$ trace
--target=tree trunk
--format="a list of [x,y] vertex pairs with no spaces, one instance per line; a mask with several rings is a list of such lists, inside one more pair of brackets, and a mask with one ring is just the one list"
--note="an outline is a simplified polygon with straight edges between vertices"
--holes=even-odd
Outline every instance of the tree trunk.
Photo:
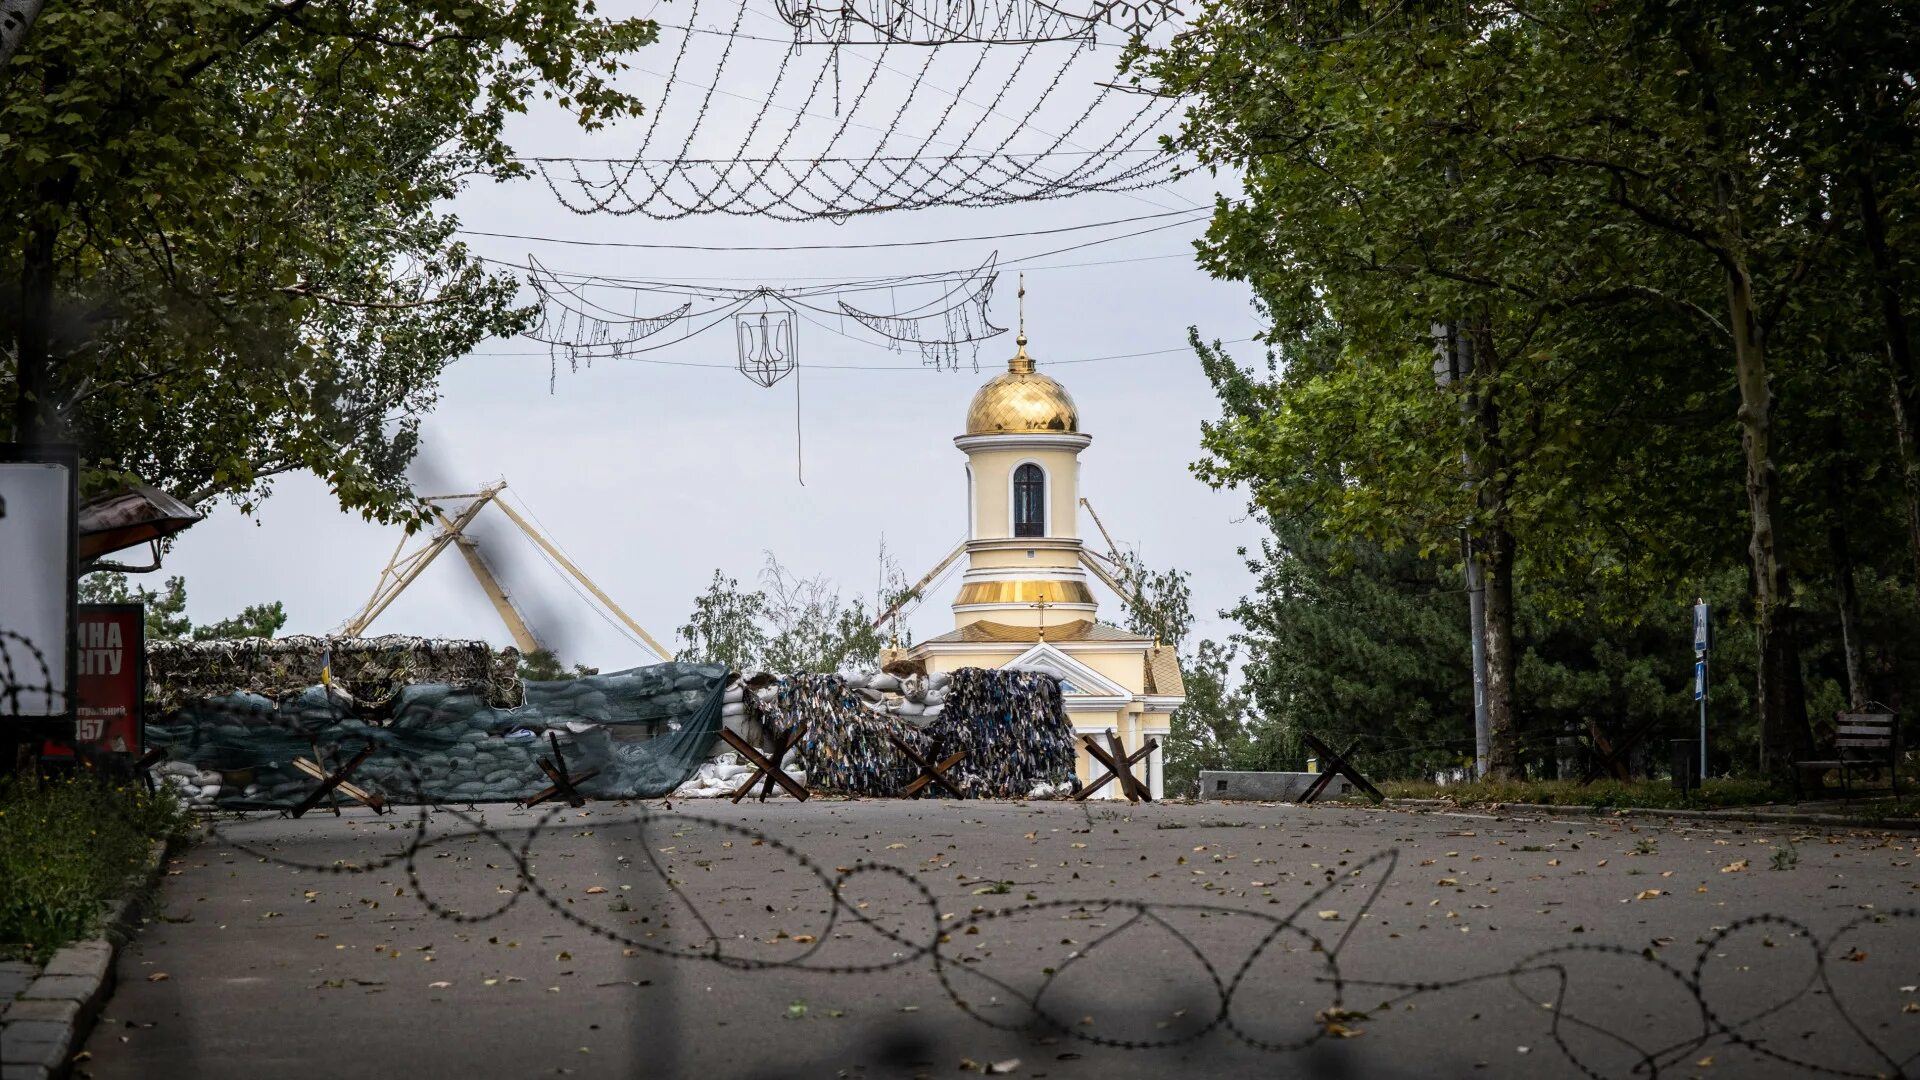
[[1512,533],[1501,524],[1488,527],[1484,539],[1485,610],[1486,614],[1486,684],[1489,737],[1489,775],[1495,779],[1516,780],[1523,778],[1519,736],[1513,689],[1515,668],[1513,583],[1514,539]]
[[[1847,454],[1848,449],[1844,424],[1838,415],[1830,421],[1827,432],[1829,461],[1825,489],[1829,521],[1828,536],[1835,585],[1850,709],[1863,710],[1867,694],[1863,662],[1864,648],[1860,630],[1857,592],[1846,516],[1853,499],[1852,471]],[[1836,362],[1835,349],[1829,348],[1829,362]]]
[[[1777,772],[1810,753],[1812,740],[1806,717],[1798,650],[1788,603],[1787,577],[1779,555],[1776,525],[1781,516],[1777,468],[1772,458],[1773,399],[1748,268],[1742,255],[1732,246],[1723,258],[1728,288],[1729,328],[1734,339],[1737,382],[1741,401],[1738,415],[1745,459],[1750,522],[1749,553],[1751,562],[1758,652],[1757,676],[1763,744],[1762,772]],[[1723,205],[1731,203],[1731,191],[1723,193]]]
[[1859,623],[1857,594],[1846,525],[1837,518],[1828,530],[1838,596],[1838,606],[1848,690],[1849,708],[1859,712],[1865,708],[1867,695],[1864,667],[1864,650]]
[[1915,565],[1915,589],[1920,592],[1920,452],[1916,452],[1913,419],[1920,411],[1920,372],[1916,372],[1911,337],[1904,310],[1903,291],[1887,243],[1885,226],[1871,172],[1865,164],[1854,170],[1854,184],[1859,208],[1863,239],[1869,252],[1882,314],[1890,367],[1892,410],[1903,475],[1903,485],[1910,553]]
[[1513,577],[1516,547],[1508,504],[1513,484],[1511,464],[1505,459],[1496,382],[1501,363],[1488,321],[1480,319],[1470,335],[1474,364],[1472,415],[1478,446],[1473,460],[1482,482],[1479,489],[1481,574],[1484,592],[1484,627],[1485,703],[1488,733],[1488,775],[1494,779],[1515,780],[1523,778],[1513,684],[1515,671]]
[[20,302],[15,338],[16,376],[16,396],[13,406],[12,425],[14,441],[28,444],[50,441],[53,435],[51,408],[53,397],[51,342],[57,227],[43,218],[30,226],[23,254],[20,281]]

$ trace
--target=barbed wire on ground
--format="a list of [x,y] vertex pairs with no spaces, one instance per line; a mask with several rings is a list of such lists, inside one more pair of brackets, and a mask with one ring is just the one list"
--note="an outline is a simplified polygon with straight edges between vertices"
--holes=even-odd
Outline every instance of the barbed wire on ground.
[[[1342,957],[1358,934],[1375,932],[1371,915],[1393,884],[1401,859],[1399,848],[1386,848],[1334,870],[1307,896],[1279,913],[1225,903],[1185,903],[1110,896],[1041,900],[946,914],[933,890],[906,869],[869,859],[829,868],[798,844],[751,825],[663,803],[595,803],[596,833],[632,826],[658,894],[650,931],[634,931],[590,914],[546,886],[535,872],[538,842],[567,820],[569,806],[536,811],[526,825],[497,828],[476,807],[427,801],[422,772],[403,763],[419,803],[398,849],[355,863],[288,857],[284,835],[256,844],[247,834],[258,818],[207,822],[208,841],[304,873],[359,876],[404,869],[411,897],[436,918],[465,925],[489,922],[531,900],[565,923],[626,952],[747,973],[779,970],[856,977],[919,968],[932,972],[954,1009],[976,1022],[1003,1031],[1037,1031],[1112,1050],[1165,1050],[1223,1036],[1257,1052],[1286,1054],[1410,1016],[1408,1004],[1504,983],[1533,1007],[1545,1006],[1549,1039],[1570,1064],[1587,1077],[1665,1075],[1723,1044],[1810,1074],[1839,1077],[1906,1076],[1913,1062],[1852,1014],[1840,981],[1861,969],[1829,962],[1862,957],[1857,938],[1870,927],[1920,921],[1920,907],[1865,910],[1825,935],[1800,920],[1773,914],[1749,916],[1703,931],[1691,959],[1672,963],[1650,948],[1585,942],[1532,950],[1511,964],[1446,978],[1416,981],[1354,972]],[[821,912],[825,922],[809,941],[783,943],[794,952],[770,957],[757,934],[741,934],[664,855],[687,841],[654,842],[652,829],[723,838],[736,857],[769,860],[770,870],[798,871],[810,901],[789,903]],[[1177,1012],[1178,1024],[1127,1014],[1124,1028],[1089,1026],[1077,1005],[1076,975],[1145,930],[1170,936],[1205,1004]],[[468,909],[438,895],[426,869],[443,850],[477,841],[498,846],[514,882],[491,908]],[[994,935],[1044,931],[1049,941],[1060,918],[1092,920],[1101,930],[1035,976],[1025,950],[1018,974],[975,962]],[[1620,983],[1622,974],[1646,997],[1671,997],[1659,1030],[1615,1031],[1580,1011],[1585,986]],[[1763,1006],[1736,1016],[1726,975],[1745,961],[1744,948],[1805,965],[1791,980],[1771,982]],[[1766,1023],[1799,1005],[1828,1012],[1826,1031],[1844,1040],[1856,1061],[1821,1045],[1773,1038]],[[888,953],[875,959],[836,957],[834,944],[864,930]],[[1298,1012],[1277,1008],[1276,986],[1318,991]],[[670,919],[694,924],[683,944],[663,939]],[[906,903],[870,903],[888,882],[905,891]],[[1793,957],[1776,949],[1781,933],[1801,951]],[[1335,922],[1323,908],[1338,894],[1342,905]],[[1097,811],[1077,803],[1091,830]]]

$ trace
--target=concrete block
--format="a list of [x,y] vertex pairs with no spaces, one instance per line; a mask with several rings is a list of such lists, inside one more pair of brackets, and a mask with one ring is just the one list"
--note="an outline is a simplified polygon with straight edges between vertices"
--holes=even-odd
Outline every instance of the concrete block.
[[77,1002],[62,1001],[24,1000],[12,1003],[5,1015],[8,1024],[28,1021],[72,1025],[80,1012]]
[[29,986],[38,973],[37,965],[19,961],[0,962],[0,1000],[10,999]]
[[85,1003],[97,993],[102,985],[101,980],[78,975],[43,975],[32,983],[19,997],[26,999],[49,1000],[63,1000]]
[[113,957],[113,947],[105,940],[85,942],[60,949],[52,957],[42,972],[42,976],[78,976],[96,979],[104,979]]
[[70,1032],[68,1025],[35,1022],[9,1023],[0,1028],[0,1062],[9,1065],[33,1065],[56,1071],[65,1063]]
[[[1296,802],[1321,774],[1304,772],[1260,772],[1203,770],[1200,774],[1200,800],[1205,801],[1237,801]],[[1337,776],[1322,794],[1326,799],[1351,793],[1351,782]]]

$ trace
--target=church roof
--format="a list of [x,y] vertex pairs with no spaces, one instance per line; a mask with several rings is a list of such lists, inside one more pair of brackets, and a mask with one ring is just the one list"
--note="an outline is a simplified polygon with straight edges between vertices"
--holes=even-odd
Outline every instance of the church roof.
[[[967,624],[953,631],[925,640],[920,644],[970,643],[1032,643],[1042,639],[1040,627],[1013,625],[982,620]],[[1151,641],[1149,637],[1132,633],[1110,625],[1091,620],[1077,620],[1044,628],[1044,640],[1051,642],[1095,641],[1118,642],[1134,642]]]
[[1176,651],[1172,646],[1156,645],[1146,653],[1144,660],[1145,668],[1144,693],[1151,695],[1185,697],[1184,682],[1179,666]]

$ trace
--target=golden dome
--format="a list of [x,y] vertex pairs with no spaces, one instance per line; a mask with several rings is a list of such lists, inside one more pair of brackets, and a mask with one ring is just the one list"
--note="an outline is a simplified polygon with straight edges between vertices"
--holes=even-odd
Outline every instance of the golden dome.
[[1034,361],[1026,354],[1024,333],[1019,339],[1019,351],[1009,362],[1009,371],[990,380],[977,391],[969,406],[965,435],[1078,433],[1077,408],[1067,391],[1058,381],[1034,371]]

